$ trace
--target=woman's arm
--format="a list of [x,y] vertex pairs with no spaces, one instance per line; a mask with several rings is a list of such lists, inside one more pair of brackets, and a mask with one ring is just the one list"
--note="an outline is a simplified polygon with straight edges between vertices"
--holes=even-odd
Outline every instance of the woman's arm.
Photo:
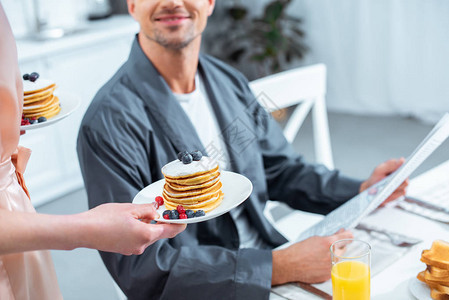
[[[150,220],[157,218],[157,213],[151,204],[144,205],[122,204],[109,204],[99,206],[86,212],[74,215],[62,216],[17,212],[0,209],[0,254],[46,249],[63,249],[67,250],[82,247],[93,248],[109,252],[118,252],[126,255],[139,254],[149,245],[159,239],[173,237],[185,229],[186,225],[148,224]],[[18,65],[17,52],[14,37],[3,9],[0,2],[0,162],[9,159],[18,146],[23,99],[22,81]]]
[[16,46],[12,32],[5,14],[0,3],[0,162],[7,160],[17,147],[19,139],[20,125],[23,101],[23,95],[22,82],[18,65],[17,53]]
[[171,238],[185,229],[186,225],[158,224],[147,224],[152,220],[159,217],[152,204],[127,204],[113,204],[101,205],[83,213],[72,215],[49,215],[33,213],[14,212],[0,209],[0,255],[11,253],[45,249],[69,250],[81,247],[96,249],[108,252],[116,252],[126,255],[141,254],[147,246],[159,239]]

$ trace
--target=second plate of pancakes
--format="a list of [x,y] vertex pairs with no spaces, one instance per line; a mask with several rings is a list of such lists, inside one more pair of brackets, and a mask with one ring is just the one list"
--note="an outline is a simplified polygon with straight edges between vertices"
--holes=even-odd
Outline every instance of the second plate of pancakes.
[[[159,206],[158,212],[161,218],[154,220],[159,222],[187,224],[200,222],[212,219],[216,217],[220,216],[241,204],[243,202],[250,196],[253,188],[251,181],[243,175],[227,171],[222,171],[220,176],[222,185],[222,191],[224,195],[223,199],[219,206],[206,214],[205,216],[186,219],[163,219],[162,216],[163,211],[166,210],[165,205]],[[155,202],[155,198],[162,195],[165,179],[157,181],[141,190],[133,199],[133,203],[142,204]]]
[[79,98],[75,96],[65,92],[55,91],[54,94],[58,99],[58,107],[60,103],[60,110],[52,117],[48,119],[44,122],[27,125],[23,125],[19,128],[22,130],[28,130],[40,128],[48,126],[53,124],[63,119],[73,113],[79,106],[81,102]]

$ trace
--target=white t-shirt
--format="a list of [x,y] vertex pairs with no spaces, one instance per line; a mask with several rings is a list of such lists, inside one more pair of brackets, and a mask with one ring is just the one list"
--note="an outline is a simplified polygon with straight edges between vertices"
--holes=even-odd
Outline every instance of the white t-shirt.
[[[197,132],[198,135],[209,156],[217,160],[222,170],[229,170],[230,162],[229,154],[224,141],[221,137],[221,132],[207,93],[198,72],[195,77],[195,89],[192,93],[184,94],[180,94],[174,93],[174,95],[189,118]],[[247,216],[244,212],[242,204],[236,208],[230,211],[230,213],[236,224],[239,236],[240,244],[240,248],[261,248],[264,243],[258,232],[251,225]]]

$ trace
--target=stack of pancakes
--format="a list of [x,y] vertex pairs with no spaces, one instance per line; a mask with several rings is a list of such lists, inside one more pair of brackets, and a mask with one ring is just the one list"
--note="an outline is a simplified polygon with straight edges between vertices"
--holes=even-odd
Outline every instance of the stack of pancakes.
[[162,172],[165,178],[165,183],[163,191],[163,196],[166,209],[176,209],[178,205],[182,205],[185,209],[198,210],[203,210],[207,213],[219,206],[223,199],[222,184],[220,180],[220,174],[217,162],[208,157],[203,156],[200,161],[194,161],[188,164],[185,164],[179,160],[172,161],[162,168]]
[[422,252],[421,261],[427,264],[427,269],[419,273],[417,277],[419,280],[427,284],[431,290],[431,298],[437,300],[449,300],[449,243],[439,240],[433,242],[432,246],[430,250],[425,250]]
[[35,118],[44,117],[48,119],[54,116],[60,112],[59,98],[53,94],[56,87],[56,84],[52,81],[40,78],[33,82],[26,80],[23,81],[24,98],[24,102],[23,113],[25,118]]

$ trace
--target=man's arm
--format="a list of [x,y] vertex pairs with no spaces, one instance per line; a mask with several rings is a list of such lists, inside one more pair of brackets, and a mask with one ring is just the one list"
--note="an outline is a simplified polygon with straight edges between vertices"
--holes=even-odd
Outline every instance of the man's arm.
[[[319,237],[315,236],[294,244],[287,248],[273,251],[273,264],[272,285],[277,285],[289,282],[295,282],[299,281],[309,283],[317,283],[327,281],[331,276],[331,263],[330,246],[337,240],[354,238],[350,231],[341,230],[332,236]],[[345,249],[337,249],[337,254],[343,254]]]
[[[215,246],[198,246],[196,225],[191,223],[183,233],[173,239],[159,241],[148,247],[142,255],[129,257],[105,252],[100,253],[107,268],[129,299],[176,299],[180,297],[184,299],[217,299],[221,298],[232,299],[267,299],[271,285],[272,261],[272,253],[268,250],[245,249],[231,250]],[[134,137],[132,132],[124,132],[130,127],[108,128],[104,135],[82,127],[78,140],[78,153],[91,207],[103,202],[129,202],[146,184],[158,179],[152,176],[151,168],[150,149],[163,150],[152,140],[151,132],[145,128],[146,136]]]

